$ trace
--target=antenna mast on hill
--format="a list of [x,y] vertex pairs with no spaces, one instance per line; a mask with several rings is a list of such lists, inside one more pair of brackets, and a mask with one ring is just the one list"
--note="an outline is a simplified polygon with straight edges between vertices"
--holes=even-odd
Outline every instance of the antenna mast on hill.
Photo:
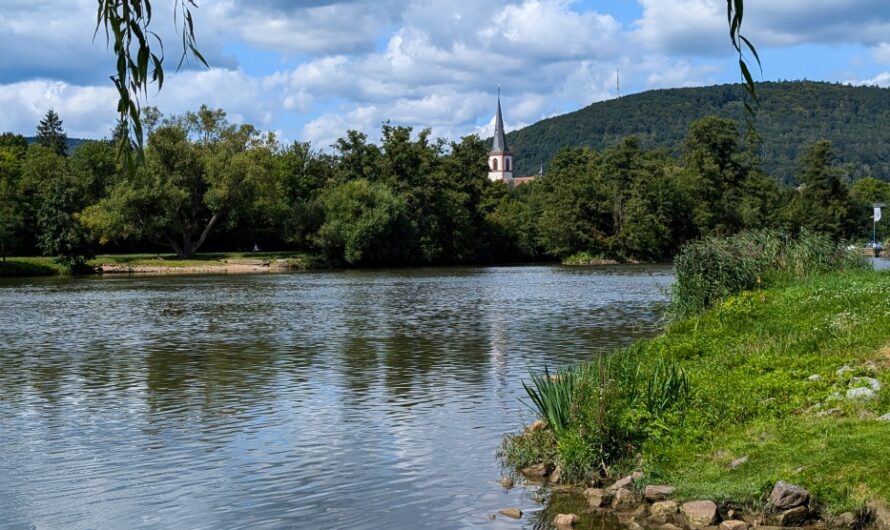
[[619,100],[621,96],[620,89],[620,69],[616,69],[616,91],[617,97]]

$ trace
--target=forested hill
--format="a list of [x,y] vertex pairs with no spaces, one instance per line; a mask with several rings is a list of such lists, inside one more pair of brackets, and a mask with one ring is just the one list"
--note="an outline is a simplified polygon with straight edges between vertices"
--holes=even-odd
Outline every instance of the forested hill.
[[[852,179],[868,176],[890,181],[890,89],[803,81],[799,82],[770,82],[757,85],[761,106],[756,118],[756,126],[763,139],[761,153],[764,171],[785,182],[792,182],[798,154],[807,143],[822,139],[831,140],[840,163],[848,165]],[[741,85],[722,85],[709,87],[656,90],[596,103],[576,112],[548,119],[508,134],[508,143],[514,153],[516,174],[536,174],[541,164],[547,164],[558,150],[569,146],[591,146],[599,149],[615,145],[622,137],[636,135],[648,147],[665,147],[678,155],[689,125],[696,119],[713,114],[744,122]]]
[[[67,138],[67,142],[68,152],[71,153],[86,142],[91,140],[86,139],[76,138]],[[26,137],[27,142],[30,144],[36,143],[37,138],[32,136],[33,137]]]

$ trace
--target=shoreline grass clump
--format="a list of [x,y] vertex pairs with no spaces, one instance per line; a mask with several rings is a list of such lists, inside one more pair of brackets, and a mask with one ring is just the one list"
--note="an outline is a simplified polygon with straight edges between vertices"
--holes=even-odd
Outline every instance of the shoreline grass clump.
[[804,230],[796,237],[774,231],[751,231],[724,238],[712,237],[685,245],[675,258],[676,281],[672,291],[671,312],[679,316],[687,316],[699,312],[732,295],[826,272],[849,270],[863,270],[871,267],[861,252],[848,249],[845,244],[835,242],[826,236]]
[[[558,414],[567,418],[561,428],[506,436],[502,452],[504,463],[518,470],[539,463],[560,467],[564,481],[589,483],[615,477],[632,468],[644,471],[643,483],[672,484],[678,501],[708,499],[725,505],[758,508],[779,479],[807,488],[825,515],[859,510],[866,505],[890,506],[890,387],[890,273],[869,271],[861,259],[818,237],[805,234],[791,240],[764,233],[743,235],[733,243],[715,244],[686,257],[745,251],[753,266],[744,266],[742,276],[713,264],[688,267],[694,271],[714,270],[728,278],[704,287],[714,294],[705,306],[683,319],[668,322],[662,335],[604,355],[574,369],[573,396],[559,401],[569,407]],[[720,263],[733,265],[735,257]]]

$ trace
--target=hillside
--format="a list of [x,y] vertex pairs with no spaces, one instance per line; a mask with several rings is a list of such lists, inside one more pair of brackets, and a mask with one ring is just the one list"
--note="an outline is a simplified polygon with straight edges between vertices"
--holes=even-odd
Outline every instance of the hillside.
[[[756,123],[763,140],[761,151],[764,170],[784,182],[792,182],[799,149],[813,140],[826,139],[833,141],[840,162],[849,165],[852,179],[868,175],[890,181],[890,89],[804,81],[800,82],[770,82],[757,85],[761,103]],[[571,146],[591,146],[598,149],[614,145],[622,136],[637,135],[647,147],[664,147],[678,154],[689,124],[698,118],[714,114],[743,121],[741,85],[722,85],[709,87],[656,90],[596,103],[578,111],[545,120],[508,134],[508,142],[515,155],[516,174],[536,174],[541,163],[546,164],[559,149]]]
[[[86,142],[92,141],[88,139],[76,138],[68,138],[67,141],[68,150],[69,154],[78,148]],[[29,144],[37,143],[35,142],[37,141],[36,137],[30,136],[25,138]]]

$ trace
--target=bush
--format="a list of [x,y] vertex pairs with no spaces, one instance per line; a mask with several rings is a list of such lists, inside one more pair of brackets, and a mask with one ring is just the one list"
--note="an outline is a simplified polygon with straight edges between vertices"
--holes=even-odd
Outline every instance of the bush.
[[754,231],[723,238],[712,237],[684,245],[675,259],[676,282],[672,291],[672,312],[680,316],[697,313],[734,294],[797,278],[825,272],[869,268],[868,262],[860,253],[847,249],[844,244],[834,242],[826,236],[804,231],[796,238],[774,231]]

